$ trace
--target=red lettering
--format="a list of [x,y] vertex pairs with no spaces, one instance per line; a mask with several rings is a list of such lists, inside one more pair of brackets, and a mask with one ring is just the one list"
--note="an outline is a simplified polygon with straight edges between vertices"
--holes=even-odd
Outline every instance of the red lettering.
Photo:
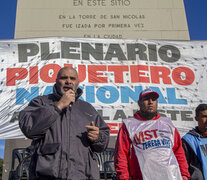
[[152,66],[150,67],[151,77],[151,83],[160,84],[161,84],[160,81],[161,78],[164,84],[172,84],[171,82],[171,78],[169,77],[171,72],[170,73],[170,69],[166,67],[156,66]]
[[131,77],[131,82],[134,83],[139,83],[137,82],[142,83],[142,82],[144,83],[148,83],[150,82],[149,77],[148,66],[142,65],[132,65],[131,67],[130,65]]
[[140,132],[139,133],[139,138],[136,133],[134,136],[134,140],[136,144],[141,144],[141,142],[145,142],[144,135],[142,131]]
[[144,140],[149,140],[153,138],[153,137],[156,138],[158,137],[157,134],[158,129],[153,129],[155,130],[147,130],[143,132],[141,132],[143,131],[139,132],[139,136],[138,137],[136,133],[134,136],[134,140],[136,144],[140,144],[144,142],[146,141]]
[[123,83],[124,82],[123,73],[124,71],[128,71],[129,70],[128,66],[122,65],[120,66],[108,66],[108,71],[111,72],[111,71],[114,72],[114,77],[115,83]]
[[137,145],[141,143],[139,137],[138,139],[137,134],[134,135],[134,140],[136,144]]
[[6,85],[9,86],[15,86],[16,80],[21,80],[26,78],[28,74],[28,72],[26,68],[7,68],[7,78]]
[[57,80],[56,79],[58,72],[61,68],[59,65],[55,64],[49,64],[47,65],[46,65],[43,67],[42,68],[40,71],[40,76],[41,80],[47,83],[53,83]]
[[105,65],[89,65],[88,68],[88,82],[95,83],[108,83],[108,81],[107,77],[100,77],[103,76],[103,72],[99,72],[101,71],[105,71],[107,70]]
[[113,133],[113,135],[117,135],[120,127],[121,127],[122,123],[107,123],[108,127],[109,125],[110,131],[111,136]]
[[83,82],[86,78],[86,66],[84,65],[78,65],[78,70],[79,82]]
[[147,140],[153,139],[151,138],[154,136],[151,135],[151,131],[148,130],[144,132],[145,138]]
[[140,140],[142,137],[142,142],[145,142],[144,135],[145,134],[141,131],[140,133],[139,131],[139,142],[141,142]]
[[64,64],[64,67],[73,67],[72,64]]
[[194,72],[190,69],[186,67],[178,67],[174,69],[172,73],[172,77],[175,82],[180,85],[187,85],[185,86],[192,84],[194,82],[195,78]]
[[38,66],[34,66],[29,68],[30,69],[29,74],[29,84],[37,84],[38,82]]
[[155,138],[159,137],[157,135],[157,133],[158,129],[151,130],[153,133]]

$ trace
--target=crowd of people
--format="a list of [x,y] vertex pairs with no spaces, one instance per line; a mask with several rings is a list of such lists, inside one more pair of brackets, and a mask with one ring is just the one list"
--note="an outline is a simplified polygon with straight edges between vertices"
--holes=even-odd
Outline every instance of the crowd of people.
[[[54,85],[52,94],[37,97],[32,100],[27,107],[20,112],[19,117],[19,124],[20,128],[26,137],[32,139],[32,146],[35,148],[29,168],[29,179],[34,180],[70,180],[100,179],[98,167],[95,152],[103,152],[108,146],[110,134],[110,129],[92,105],[80,99],[82,91],[79,87],[78,73],[73,67],[64,67],[59,71]],[[198,126],[191,130],[182,138],[170,118],[160,116],[157,112],[159,94],[153,90],[148,88],[143,90],[139,96],[138,103],[139,109],[132,118],[124,119],[116,140],[114,156],[114,163],[117,179],[129,180],[186,180],[207,179],[207,104],[200,104],[196,109],[196,115],[195,119],[198,123]]]

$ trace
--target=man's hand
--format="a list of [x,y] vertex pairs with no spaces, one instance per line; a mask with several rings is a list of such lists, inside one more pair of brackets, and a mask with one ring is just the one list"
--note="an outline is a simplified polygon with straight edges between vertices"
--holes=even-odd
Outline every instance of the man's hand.
[[90,124],[90,125],[85,126],[88,132],[88,139],[92,141],[92,142],[97,140],[99,136],[99,128],[95,126],[93,120]]
[[75,102],[75,92],[71,89],[69,89],[69,90],[65,92],[61,98],[57,103],[58,104],[56,104],[59,109],[62,110],[70,105],[70,104]]

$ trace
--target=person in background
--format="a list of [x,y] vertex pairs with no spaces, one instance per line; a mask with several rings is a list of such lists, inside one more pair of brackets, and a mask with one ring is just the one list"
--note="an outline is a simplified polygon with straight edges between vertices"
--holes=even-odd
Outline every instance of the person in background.
[[198,126],[197,126],[191,130],[185,135],[184,135],[182,139],[182,143],[189,166],[189,171],[191,175],[191,179],[194,180],[207,180],[207,104],[202,104],[198,105],[195,111],[196,114],[195,119],[198,123]]
[[53,93],[45,96],[39,96],[33,99],[26,108],[21,111],[19,115],[19,126],[25,136],[32,140],[32,144],[35,150],[30,163],[29,171],[30,175],[29,179],[40,180],[53,180],[68,179],[73,180],[88,179],[92,179],[96,180],[100,178],[98,167],[94,152],[100,152],[105,150],[109,141],[109,128],[91,104],[88,103],[79,99],[83,91],[78,86],[79,84],[77,71],[71,67],[64,67],[58,72],[55,86],[54,84]]
[[117,175],[117,179],[130,180],[176,180],[186,180],[190,179],[190,175],[188,171],[188,166],[182,146],[181,138],[177,130],[169,118],[165,117],[160,117],[157,111],[158,102],[159,94],[151,89],[148,88],[142,91],[139,96],[138,104],[140,108],[134,115],[134,117],[123,120],[123,124],[119,131],[115,147],[115,151],[114,160],[115,168]]

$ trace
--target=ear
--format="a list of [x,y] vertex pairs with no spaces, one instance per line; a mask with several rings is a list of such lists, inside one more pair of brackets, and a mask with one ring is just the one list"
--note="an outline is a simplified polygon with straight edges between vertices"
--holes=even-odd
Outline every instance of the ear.
[[198,117],[196,116],[195,115],[195,120],[198,121]]

